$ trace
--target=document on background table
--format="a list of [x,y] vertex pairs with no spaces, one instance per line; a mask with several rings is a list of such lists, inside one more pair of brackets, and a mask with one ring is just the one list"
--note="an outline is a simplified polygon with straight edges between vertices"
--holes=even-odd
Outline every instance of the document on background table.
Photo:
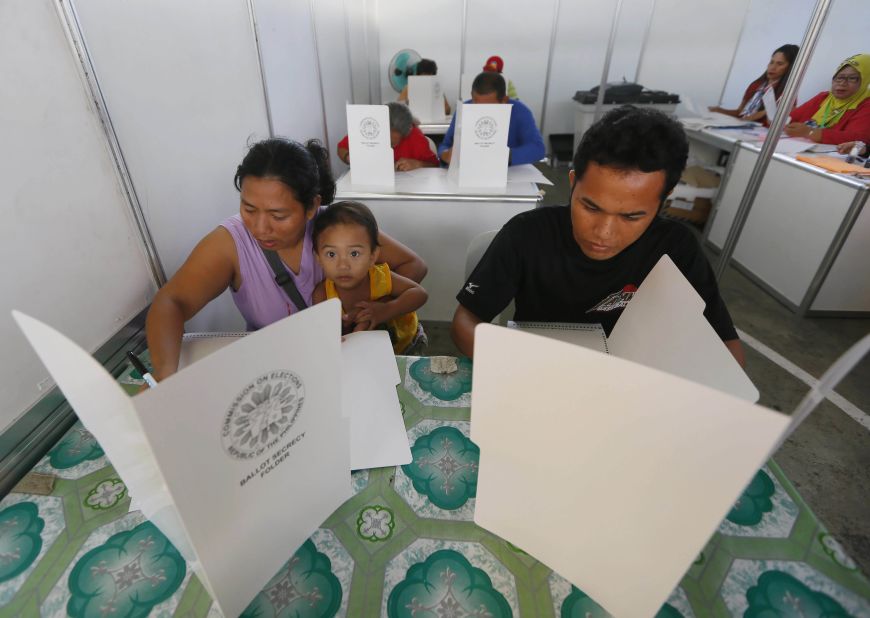
[[512,104],[460,104],[457,108],[454,141],[448,175],[452,182],[461,187],[493,188],[506,186],[510,151],[507,145],[507,140]]
[[656,614],[788,425],[788,417],[715,390],[630,361],[518,331],[482,324],[476,328],[472,402],[472,438],[481,449],[474,521],[533,556],[569,580],[614,616],[647,618]]
[[777,104],[775,93],[773,88],[767,88],[762,95],[762,101],[764,105],[764,109],[768,122],[772,122],[776,114],[778,105]]
[[440,79],[436,76],[408,76],[408,105],[413,115],[423,124],[444,119],[444,97]]
[[[54,330],[16,315],[20,326],[87,428],[92,432],[115,465],[118,452],[132,447],[143,460],[152,460],[176,510],[193,553],[192,566],[226,617],[238,615],[295,551],[350,494],[349,420],[341,415],[341,394],[335,383],[341,380],[340,337],[340,303],[336,300],[320,304],[246,336],[192,364],[123,404],[124,393],[117,384],[112,392],[105,383],[114,379],[82,350]],[[125,466],[117,469],[140,504],[149,503],[151,488]],[[306,354],[288,354],[289,343]]]
[[775,151],[782,154],[791,155],[812,149],[816,144],[810,140],[802,138],[792,138],[783,136],[779,139],[775,148]]
[[388,107],[384,105],[354,105],[348,104],[346,109],[349,144],[350,168],[351,183],[356,187],[368,187],[374,190],[391,190],[395,183],[395,175],[393,155],[390,139],[390,129]]

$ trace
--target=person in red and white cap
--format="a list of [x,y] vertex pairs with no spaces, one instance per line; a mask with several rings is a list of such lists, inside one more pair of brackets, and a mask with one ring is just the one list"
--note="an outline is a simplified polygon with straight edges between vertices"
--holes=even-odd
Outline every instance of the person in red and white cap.
[[[493,72],[503,74],[504,60],[499,56],[495,55],[489,57],[483,67],[482,71]],[[507,94],[509,98],[516,99],[518,98],[515,86],[511,80],[503,76],[507,85]]]

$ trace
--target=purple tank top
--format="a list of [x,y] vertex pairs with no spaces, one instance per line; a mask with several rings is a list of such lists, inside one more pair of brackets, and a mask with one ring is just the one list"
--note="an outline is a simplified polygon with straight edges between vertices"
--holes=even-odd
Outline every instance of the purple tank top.
[[[242,282],[238,290],[232,292],[233,300],[246,322],[248,331],[253,331],[273,323],[299,310],[275,281],[273,272],[260,247],[241,221],[241,217],[237,214],[223,221],[221,225],[229,231],[235,243]],[[310,307],[314,288],[324,277],[321,267],[314,255],[312,236],[314,217],[306,224],[300,269],[298,276],[286,268],[301,295]]]

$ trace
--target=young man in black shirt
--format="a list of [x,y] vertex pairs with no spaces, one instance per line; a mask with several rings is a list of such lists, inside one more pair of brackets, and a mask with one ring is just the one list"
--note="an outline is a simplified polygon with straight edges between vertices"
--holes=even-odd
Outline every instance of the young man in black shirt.
[[585,133],[576,152],[569,178],[571,188],[571,206],[546,207],[516,215],[501,229],[457,296],[459,303],[451,326],[452,339],[464,354],[472,356],[475,325],[492,320],[514,299],[516,321],[601,323],[608,335],[636,290],[661,257],[667,253],[706,303],[704,315],[742,366],[744,359],[742,348],[707,259],[690,231],[680,224],[657,217],[664,200],[678,182],[687,159],[688,143],[679,123],[658,112],[625,106],[609,112]]

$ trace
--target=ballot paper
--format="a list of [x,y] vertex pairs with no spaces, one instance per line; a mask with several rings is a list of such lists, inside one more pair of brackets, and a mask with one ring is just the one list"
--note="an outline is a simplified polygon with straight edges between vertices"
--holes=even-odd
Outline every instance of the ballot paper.
[[454,138],[448,175],[451,182],[463,188],[468,187],[488,188],[505,187],[507,183],[508,163],[510,153],[507,142],[512,104],[461,104],[457,106]]
[[440,79],[436,76],[408,76],[408,105],[413,115],[423,124],[444,119],[444,97]]
[[396,388],[400,381],[398,369],[389,335],[385,330],[354,333],[345,337],[342,347],[342,391],[343,411],[350,419],[350,461],[352,469],[364,469],[409,464],[413,461]]
[[[14,317],[85,426],[92,432],[149,518],[153,520],[154,508],[165,502],[178,515],[175,529],[158,520],[153,521],[178,546],[225,616],[238,616],[293,553],[351,493],[348,422],[340,409],[340,303],[335,299],[281,320],[199,360],[133,398],[128,397],[114,379],[85,352],[56,331],[33,319],[15,312]],[[288,354],[290,349],[305,353]]]
[[384,105],[354,105],[348,104],[346,112],[349,143],[350,168],[351,182],[355,187],[381,191],[393,189],[395,182],[394,158],[390,138],[390,127],[388,107]]
[[657,613],[788,425],[788,417],[718,391],[630,361],[515,330],[482,323],[475,330],[471,427],[473,440],[481,447],[474,522],[540,560],[582,590],[612,615],[622,618],[649,618]]
[[594,350],[603,353],[608,353],[607,338],[603,327],[599,324],[544,322],[535,322],[525,321],[517,322],[510,320],[506,323],[508,328],[517,329],[530,333]]
[[810,140],[802,138],[797,138],[781,137],[778,141],[775,148],[775,152],[788,155],[792,155],[812,149],[816,144]]
[[[600,326],[579,324],[558,324],[552,325],[523,322],[515,323],[520,330],[530,329],[536,334],[572,343],[627,359],[725,392],[751,402],[758,401],[759,392],[704,316],[705,303],[669,257],[664,255],[633,294],[613,328],[603,351],[595,337],[579,337],[567,331],[567,327]],[[476,430],[472,424],[472,439],[476,440]]]

